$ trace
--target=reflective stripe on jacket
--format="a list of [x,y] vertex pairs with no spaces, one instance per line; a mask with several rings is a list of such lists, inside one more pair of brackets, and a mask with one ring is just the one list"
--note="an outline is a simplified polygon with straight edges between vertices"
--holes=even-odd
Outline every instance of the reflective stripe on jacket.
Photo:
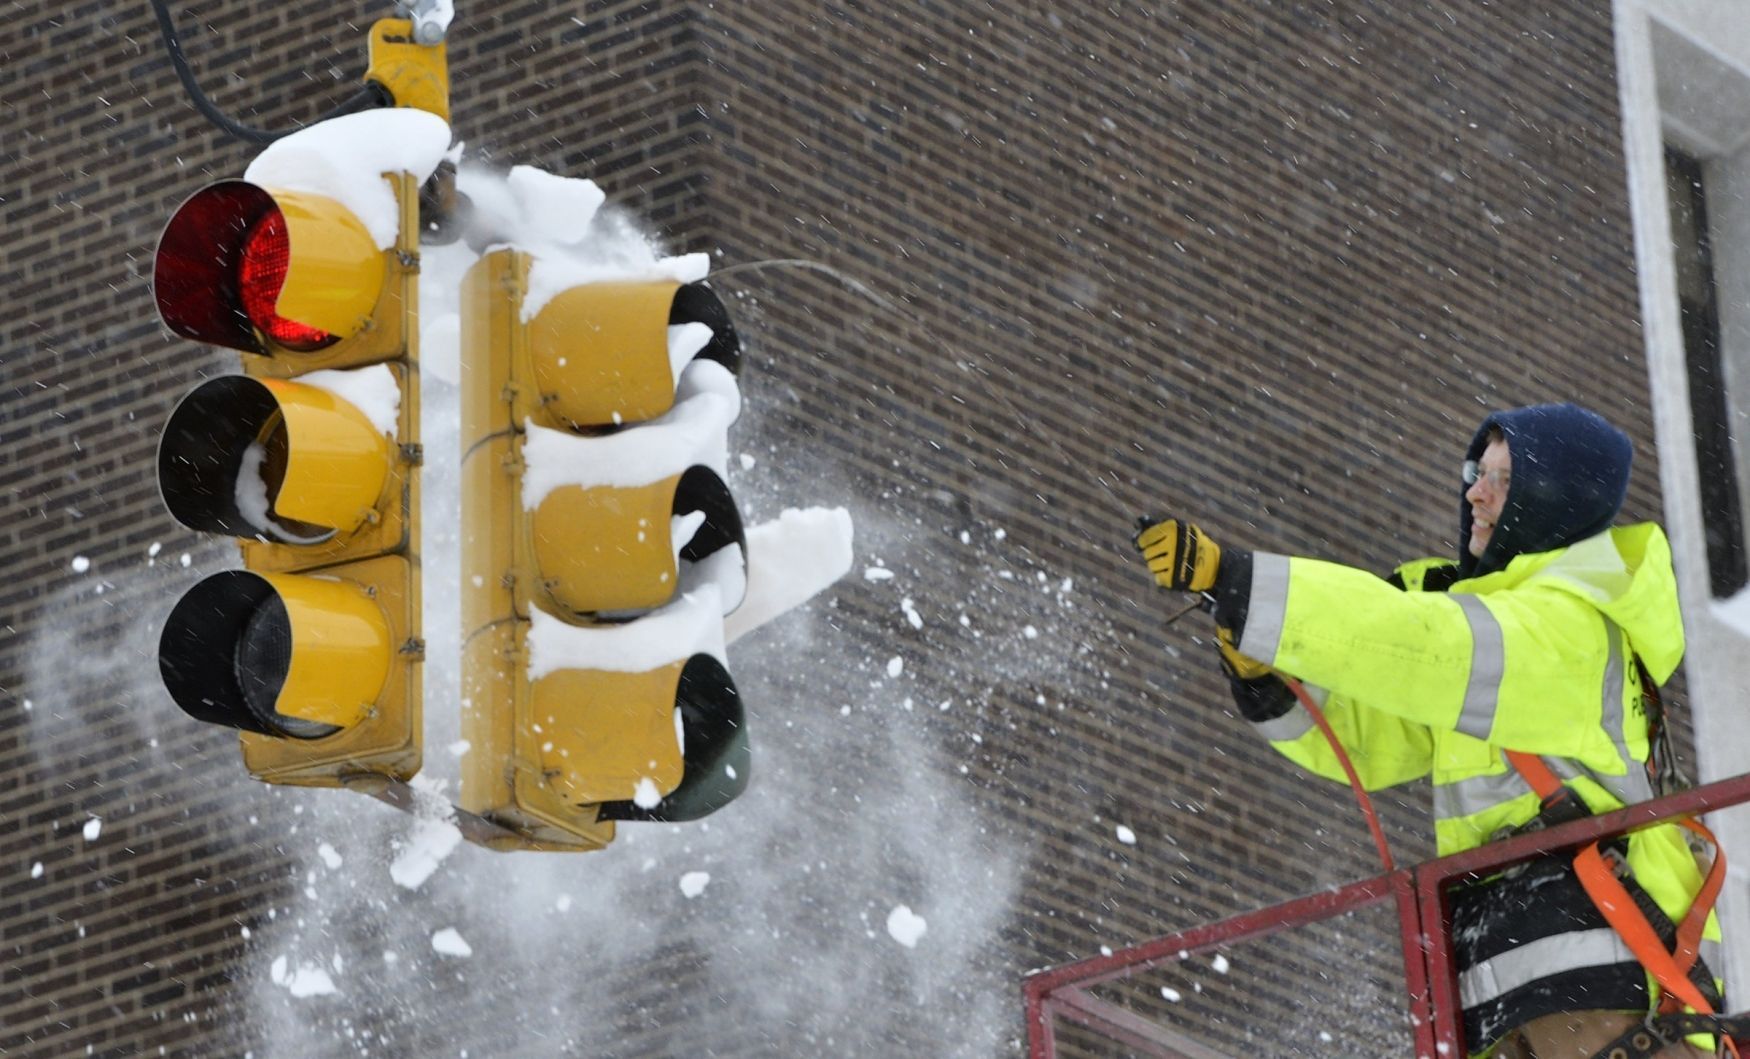
[[[1443,855],[1475,847],[1537,816],[1540,800],[1506,760],[1503,748],[1539,754],[1596,814],[1652,797],[1645,770],[1649,732],[1636,661],[1660,684],[1672,675],[1683,653],[1683,632],[1668,542],[1657,524],[1614,528],[1559,550],[1518,556],[1500,571],[1456,582],[1445,593],[1420,591],[1422,575],[1441,562],[1427,559],[1400,569],[1405,592],[1364,571],[1318,560],[1255,552],[1239,650],[1308,684],[1369,789],[1427,776],[1432,779],[1437,851]],[[1678,827],[1664,825],[1631,834],[1628,858],[1636,879],[1675,922],[1682,920],[1703,876]],[[1278,751],[1317,774],[1341,781],[1345,775],[1298,702],[1287,714],[1256,725]],[[1718,920],[1710,918],[1702,955],[1718,971]]]

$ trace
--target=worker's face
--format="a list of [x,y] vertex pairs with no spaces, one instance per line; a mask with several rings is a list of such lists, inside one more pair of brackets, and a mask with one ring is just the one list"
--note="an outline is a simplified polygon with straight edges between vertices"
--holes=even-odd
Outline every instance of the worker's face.
[[1497,438],[1489,442],[1478,463],[1478,477],[1463,495],[1471,507],[1473,519],[1468,548],[1471,555],[1481,557],[1490,541],[1501,516],[1510,486],[1511,461],[1506,440]]

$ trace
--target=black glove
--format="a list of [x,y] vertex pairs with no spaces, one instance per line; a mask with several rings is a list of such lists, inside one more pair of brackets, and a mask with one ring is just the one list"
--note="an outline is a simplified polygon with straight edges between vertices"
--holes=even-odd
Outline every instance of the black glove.
[[1195,525],[1175,519],[1160,520],[1149,517],[1138,518],[1138,530],[1132,538],[1158,584],[1169,589],[1202,593],[1212,591],[1216,582],[1221,552],[1221,548]]

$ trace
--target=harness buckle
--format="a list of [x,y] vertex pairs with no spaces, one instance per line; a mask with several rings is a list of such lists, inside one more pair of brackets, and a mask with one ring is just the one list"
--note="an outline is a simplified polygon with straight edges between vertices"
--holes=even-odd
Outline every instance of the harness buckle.
[[1625,843],[1618,842],[1600,843],[1598,847],[1602,859],[1606,862],[1614,876],[1619,880],[1628,881],[1633,878],[1633,871],[1628,862]]

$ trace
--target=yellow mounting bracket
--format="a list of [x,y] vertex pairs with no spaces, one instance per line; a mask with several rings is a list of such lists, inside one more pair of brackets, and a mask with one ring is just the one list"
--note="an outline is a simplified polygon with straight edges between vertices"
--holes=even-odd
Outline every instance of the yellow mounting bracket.
[[396,107],[407,107],[431,112],[449,121],[449,84],[446,47],[442,40],[430,45],[419,43],[415,37],[414,23],[407,19],[388,18],[377,21],[371,28],[365,81],[377,83],[388,93]]

